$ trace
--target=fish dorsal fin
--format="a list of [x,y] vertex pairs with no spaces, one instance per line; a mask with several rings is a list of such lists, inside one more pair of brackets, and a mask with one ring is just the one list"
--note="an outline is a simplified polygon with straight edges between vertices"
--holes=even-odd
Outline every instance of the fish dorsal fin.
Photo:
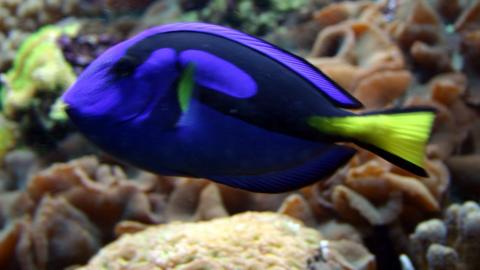
[[181,31],[187,31],[211,34],[216,35],[234,41],[257,51],[268,56],[291,70],[301,76],[317,88],[321,94],[328,98],[334,104],[342,107],[351,108],[358,108],[363,107],[361,103],[315,67],[303,59],[280,48],[272,44],[252,36],[236,30],[216,25],[195,22],[193,23],[174,23],[152,28],[139,35],[138,39],[146,38],[150,36],[162,33]]

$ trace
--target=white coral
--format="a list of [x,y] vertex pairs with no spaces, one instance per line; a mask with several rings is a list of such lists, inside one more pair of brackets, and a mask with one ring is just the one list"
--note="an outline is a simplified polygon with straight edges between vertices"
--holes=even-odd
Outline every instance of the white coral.
[[307,259],[314,254],[322,238],[318,231],[303,226],[300,222],[281,214],[248,212],[226,218],[221,218],[206,222],[188,223],[177,222],[165,225],[155,226],[135,234],[124,235],[117,241],[106,247],[86,266],[80,269],[136,269],[141,266],[145,269],[207,269],[256,269],[306,269]]

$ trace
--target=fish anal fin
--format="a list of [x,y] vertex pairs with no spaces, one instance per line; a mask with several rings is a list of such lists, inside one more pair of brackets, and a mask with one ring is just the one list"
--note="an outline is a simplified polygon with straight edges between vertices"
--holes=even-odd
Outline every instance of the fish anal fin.
[[295,190],[311,184],[334,173],[338,168],[344,164],[355,154],[356,150],[348,147],[336,145],[331,145],[333,146],[316,158],[305,163],[299,166],[282,171],[273,172],[260,175],[226,176],[206,176],[217,182],[238,188],[248,190],[253,192],[270,193],[280,193]]

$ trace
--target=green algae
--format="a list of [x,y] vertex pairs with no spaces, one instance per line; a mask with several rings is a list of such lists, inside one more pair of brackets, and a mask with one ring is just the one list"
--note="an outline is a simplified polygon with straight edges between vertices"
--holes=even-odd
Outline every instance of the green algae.
[[64,59],[63,54],[57,43],[58,37],[63,34],[70,35],[75,35],[79,28],[78,22],[64,25],[51,25],[43,27],[39,30],[27,38],[21,46],[14,60],[13,66],[3,77],[4,86],[0,89],[1,93],[1,102],[4,113],[6,117],[13,117],[17,111],[27,110],[31,106],[33,106],[35,98],[39,92],[45,92],[60,95],[61,92],[66,89],[76,80],[76,76],[70,64]]
[[231,26],[255,35],[262,35],[273,31],[279,27],[287,14],[296,12],[303,7],[308,6],[311,0],[294,0],[290,1],[278,0],[267,0],[261,1],[247,0],[243,0],[231,2],[227,0],[211,0],[205,6],[200,9],[184,12],[174,20],[183,21],[202,21]]
[[4,157],[8,151],[14,147],[16,142],[16,138],[17,128],[15,124],[7,120],[6,120],[4,116],[0,114],[0,160],[3,160]]

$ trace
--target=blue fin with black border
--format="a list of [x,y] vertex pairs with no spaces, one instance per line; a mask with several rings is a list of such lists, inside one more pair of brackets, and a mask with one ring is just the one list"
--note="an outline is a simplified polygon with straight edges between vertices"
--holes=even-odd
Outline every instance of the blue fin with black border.
[[311,184],[334,173],[339,167],[343,165],[355,154],[356,150],[348,147],[337,145],[333,145],[329,149],[316,158],[305,163],[300,166],[292,168],[287,170],[268,173],[261,175],[224,176],[207,176],[205,177],[220,183],[242,189],[248,190],[253,192],[270,193],[280,193],[295,190]]

